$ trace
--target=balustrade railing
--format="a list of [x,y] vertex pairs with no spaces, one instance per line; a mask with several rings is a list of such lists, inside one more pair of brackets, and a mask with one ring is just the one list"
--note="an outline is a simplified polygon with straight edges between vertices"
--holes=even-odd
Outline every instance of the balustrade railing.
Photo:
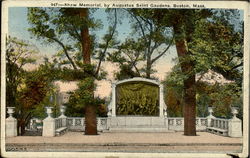
[[213,118],[211,120],[211,126],[216,128],[228,130],[228,124],[229,120],[227,119]]
[[[85,128],[85,118],[83,117],[68,117],[67,120],[67,127],[71,130],[78,130],[83,131]],[[107,129],[107,118],[98,117],[97,120],[97,129],[99,130],[103,130]]]
[[[171,130],[181,131],[184,130],[184,118],[182,117],[170,117],[166,120],[168,120],[168,128]],[[202,118],[198,117],[200,118],[196,118],[196,129],[200,131],[204,131],[206,130],[207,122],[207,118]]]
[[56,118],[55,121],[55,129],[61,128],[62,126],[62,119],[60,118]]

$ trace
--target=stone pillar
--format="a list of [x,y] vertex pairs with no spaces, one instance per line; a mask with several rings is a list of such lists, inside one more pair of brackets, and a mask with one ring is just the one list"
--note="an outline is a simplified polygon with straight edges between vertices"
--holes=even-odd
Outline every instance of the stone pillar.
[[107,116],[110,117],[111,117],[112,113],[111,115],[112,111],[112,102],[111,98],[112,100],[111,96],[108,100],[109,100],[109,103],[107,109]]
[[6,129],[5,131],[6,137],[12,137],[17,136],[17,120],[12,116],[14,112],[14,107],[7,107],[8,111],[7,109],[7,112],[9,115],[8,119],[7,117],[6,120],[5,125]]
[[211,125],[212,119],[216,118],[212,115],[213,111],[212,107],[208,107],[209,116],[205,117],[207,118],[207,126],[209,127],[213,126]]
[[111,116],[114,117],[116,116],[116,84],[114,83],[112,83],[112,96],[111,100],[112,98],[111,103],[112,107],[111,112]]
[[236,108],[232,107],[232,110],[233,118],[229,120],[228,125],[228,136],[233,137],[242,137],[242,122],[239,118],[238,119],[236,115],[238,114],[238,110]]
[[159,86],[160,90],[159,99],[160,104],[159,111],[160,109],[159,116],[162,117],[167,117],[167,109],[166,105],[164,101],[164,97],[163,86],[161,83]]
[[48,117],[43,120],[43,131],[42,136],[48,137],[52,137],[55,136],[55,120],[56,119],[52,118],[51,113],[52,115],[52,107],[46,107],[46,111],[48,115]]
[[58,117],[62,119],[62,127],[66,127],[67,125],[67,118],[64,114],[65,110],[65,106],[60,106],[60,109],[61,115]]

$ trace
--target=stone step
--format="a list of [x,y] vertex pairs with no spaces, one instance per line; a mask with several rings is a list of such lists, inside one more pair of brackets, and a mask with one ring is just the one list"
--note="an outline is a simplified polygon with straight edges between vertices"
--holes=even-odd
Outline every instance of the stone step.
[[154,126],[150,127],[146,126],[148,127],[140,126],[135,127],[133,126],[134,127],[124,126],[122,127],[120,126],[116,127],[113,127],[109,128],[109,130],[103,132],[175,132],[172,130],[170,130],[166,127],[157,126],[157,127]]

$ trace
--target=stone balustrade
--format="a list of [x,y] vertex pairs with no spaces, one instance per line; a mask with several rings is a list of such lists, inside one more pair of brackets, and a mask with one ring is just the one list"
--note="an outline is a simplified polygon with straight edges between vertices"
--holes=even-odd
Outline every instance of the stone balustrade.
[[207,119],[209,123],[207,127],[207,131],[215,134],[232,137],[242,137],[242,122],[238,117],[237,119],[236,114],[238,114],[238,112],[236,108],[232,107],[232,111],[233,117],[232,119],[226,119],[216,118],[212,115],[213,111],[213,109],[211,108],[209,108],[209,113],[210,113]]
[[210,119],[212,120],[211,123],[212,127],[223,129],[228,129],[228,124],[229,120],[227,119],[215,118]]
[[[97,117],[97,127],[98,131],[103,131],[107,130],[108,131],[113,128],[116,127],[123,130],[128,128],[132,128],[136,130],[138,128],[142,128],[146,131],[151,127],[156,129],[160,129],[162,131],[172,130],[173,131],[184,131],[184,117],[165,117],[163,123],[160,117],[116,117],[111,120],[109,117]],[[215,118],[212,114],[213,112],[212,108],[209,108],[209,116],[205,117],[196,117],[196,131],[206,131],[225,136],[236,137],[242,137],[242,121],[236,117],[237,110],[232,108],[233,117],[230,119]],[[54,136],[59,134],[68,130],[77,131],[85,131],[85,117],[66,117],[64,114],[64,107],[61,107],[61,114],[58,118],[54,118],[51,116],[52,112],[52,107],[46,107],[46,110],[48,117],[43,120],[43,136]],[[15,112],[13,107],[8,107],[8,112],[9,116],[6,120],[6,137],[12,137],[17,135],[17,120],[11,115]]]
[[[170,117],[166,119],[168,124],[168,128],[169,130],[180,131],[184,131],[184,118],[182,117]],[[202,118],[198,117],[197,119],[196,117],[196,130],[199,131],[205,131],[207,126],[207,120],[206,118]]]
[[[69,130],[74,131],[84,131],[85,129],[85,118],[83,117],[67,117],[67,126]],[[100,131],[107,130],[107,118],[105,117],[98,117],[97,120],[97,130]]]
[[55,129],[59,129],[59,128],[63,127],[62,124],[62,118],[56,118],[55,121]]

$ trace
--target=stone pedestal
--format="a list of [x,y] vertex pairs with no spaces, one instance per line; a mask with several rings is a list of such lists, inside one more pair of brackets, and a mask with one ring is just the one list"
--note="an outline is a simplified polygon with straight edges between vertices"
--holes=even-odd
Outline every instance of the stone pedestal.
[[17,136],[17,121],[14,117],[10,117],[8,118],[7,118],[5,123],[7,124],[5,124],[6,130],[6,137],[13,137]]
[[228,136],[233,137],[242,137],[242,121],[238,118],[237,118],[236,114],[237,116],[238,112],[237,108],[233,107],[231,107],[233,116],[233,118],[229,120],[228,125]]
[[46,107],[46,111],[48,115],[48,117],[43,120],[43,131],[42,136],[51,137],[55,136],[55,119],[51,117],[52,111],[52,107]]
[[48,137],[52,137],[55,136],[55,119],[50,117],[47,117],[47,118],[43,120],[43,131],[42,136]]
[[237,118],[232,118],[234,119],[230,119],[228,123],[228,136],[233,137],[242,137],[242,127],[241,120]]
[[14,107],[7,107],[8,111],[7,109],[7,113],[9,114],[9,117],[7,118],[5,123],[7,124],[5,124],[6,132],[5,130],[6,134],[6,137],[12,137],[17,136],[17,121],[12,115],[14,112]]

